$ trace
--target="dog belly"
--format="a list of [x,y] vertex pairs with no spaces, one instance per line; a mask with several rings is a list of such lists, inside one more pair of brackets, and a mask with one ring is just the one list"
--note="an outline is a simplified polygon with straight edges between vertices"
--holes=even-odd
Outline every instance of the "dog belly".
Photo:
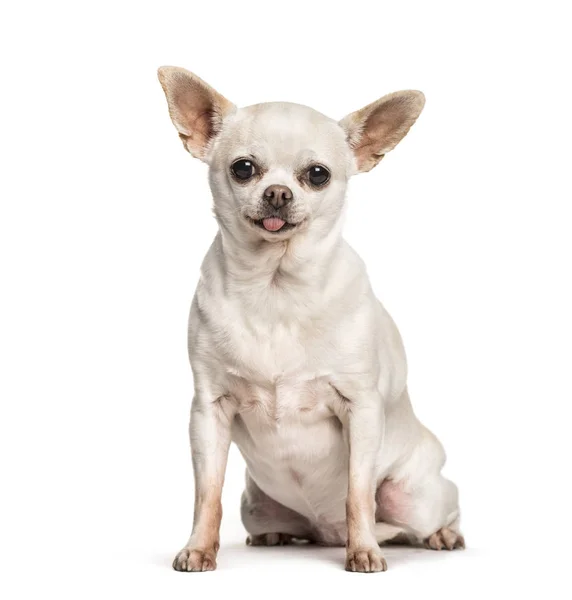
[[270,425],[251,415],[238,415],[233,427],[233,440],[239,448],[246,462],[249,474],[261,490],[274,500],[298,513],[307,519],[318,540],[326,544],[344,544],[346,536],[345,504],[347,492],[348,450],[343,438],[339,421],[333,417],[309,423],[277,423]]

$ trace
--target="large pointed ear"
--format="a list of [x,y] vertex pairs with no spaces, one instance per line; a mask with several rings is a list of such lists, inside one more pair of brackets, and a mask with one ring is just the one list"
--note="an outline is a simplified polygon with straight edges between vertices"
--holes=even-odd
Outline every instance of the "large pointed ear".
[[210,143],[221,130],[224,117],[234,112],[237,108],[229,101],[194,74],[182,68],[166,66],[158,69],[158,77],[166,96],[170,115],[173,122],[186,149],[194,156],[203,160]]
[[419,91],[401,91],[387,95],[359,110],[350,114],[341,120],[340,124],[346,132],[348,141],[354,152],[359,172],[368,172],[382,159],[384,155],[395,147],[407,133],[422,111],[425,101],[423,93]]

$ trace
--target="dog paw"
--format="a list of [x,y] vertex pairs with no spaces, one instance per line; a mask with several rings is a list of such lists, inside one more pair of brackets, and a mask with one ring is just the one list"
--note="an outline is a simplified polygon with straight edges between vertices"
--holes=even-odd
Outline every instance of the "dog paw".
[[346,571],[367,573],[370,572],[379,572],[387,570],[387,564],[378,548],[366,549],[350,550],[347,551],[345,567]]
[[291,535],[280,533],[266,533],[268,534],[253,535],[249,535],[246,540],[246,544],[250,546],[281,546],[291,544],[293,539]]
[[173,562],[173,568],[178,571],[189,572],[197,572],[212,571],[216,569],[216,554],[214,550],[208,551],[190,548],[185,547],[177,554]]
[[465,549],[465,542],[463,536],[448,528],[442,528],[433,534],[424,541],[425,548],[437,550],[448,549],[446,550]]

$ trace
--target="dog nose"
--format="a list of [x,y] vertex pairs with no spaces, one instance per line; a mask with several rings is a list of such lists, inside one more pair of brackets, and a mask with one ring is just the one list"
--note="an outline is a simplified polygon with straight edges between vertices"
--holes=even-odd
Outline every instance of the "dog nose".
[[265,190],[263,195],[264,199],[272,205],[276,209],[283,207],[293,199],[293,195],[291,190],[287,186],[281,185],[271,185]]

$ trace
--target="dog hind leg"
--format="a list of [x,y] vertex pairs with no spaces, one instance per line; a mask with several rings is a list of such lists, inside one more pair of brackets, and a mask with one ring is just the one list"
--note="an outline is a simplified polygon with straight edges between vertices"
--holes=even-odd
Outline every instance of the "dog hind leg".
[[241,515],[244,526],[249,534],[246,543],[253,546],[262,546],[284,545],[292,542],[293,538],[313,541],[309,522],[305,517],[272,499],[259,488],[247,472],[246,477],[246,487],[243,493],[241,503]]
[[[375,527],[387,526],[384,533],[380,528],[380,533],[396,534],[382,541],[396,537],[399,532],[398,527],[414,542],[424,543],[425,547],[436,550],[464,548],[464,540],[459,529],[458,493],[455,484],[439,474],[429,474],[419,482],[405,481],[385,480],[378,489],[376,496],[377,506],[376,518],[384,523],[377,523]],[[385,524],[396,527],[395,531]]]
[[396,542],[406,541],[405,536],[406,529],[402,526],[392,524],[383,522],[375,522],[375,537],[378,544],[395,541]]

